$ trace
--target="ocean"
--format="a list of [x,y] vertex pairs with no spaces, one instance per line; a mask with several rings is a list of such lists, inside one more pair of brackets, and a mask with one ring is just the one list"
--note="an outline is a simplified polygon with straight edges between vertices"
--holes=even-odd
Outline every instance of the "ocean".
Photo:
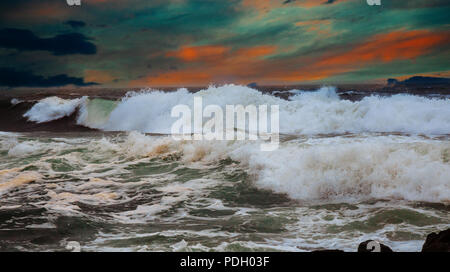
[[[450,97],[448,93],[431,92],[423,93],[411,92],[343,91],[333,87],[319,87],[314,90],[282,88],[263,91],[241,85],[222,85],[191,90],[182,88],[169,91],[152,89],[125,91],[114,97],[101,90],[50,95],[43,93],[32,96],[17,95],[0,103],[0,251],[65,251],[69,242],[79,243],[82,251],[308,251],[326,249],[356,250],[360,242],[370,239],[377,240],[397,251],[420,251],[427,233],[450,228]],[[260,140],[227,140],[220,141],[174,140],[170,134],[172,124],[171,109],[178,104],[192,105],[194,96],[202,97],[204,105],[279,105],[280,142],[277,151],[260,151]]]

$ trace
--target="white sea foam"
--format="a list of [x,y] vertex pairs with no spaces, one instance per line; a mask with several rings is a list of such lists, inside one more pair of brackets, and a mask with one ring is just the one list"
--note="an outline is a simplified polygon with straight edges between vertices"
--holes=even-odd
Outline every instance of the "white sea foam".
[[23,101],[16,98],[12,98],[14,99],[10,99],[12,100],[10,101],[13,106],[14,106],[23,102]]
[[173,106],[180,104],[192,106],[194,96],[202,96],[204,105],[219,105],[223,108],[227,105],[244,105],[255,104],[280,105],[280,132],[285,133],[314,134],[318,133],[371,132],[393,132],[439,134],[450,134],[450,99],[434,99],[402,94],[389,97],[370,96],[355,102],[344,100],[340,100],[333,87],[324,87],[315,92],[309,92],[295,91],[295,95],[288,101],[269,95],[264,94],[248,87],[232,85],[226,85],[219,87],[212,87],[193,94],[184,89],[169,93],[160,91],[133,93],[123,99],[111,113],[107,122],[96,127],[107,130],[131,131],[136,130],[141,132],[170,133],[170,129],[175,119],[170,116],[170,112]]
[[22,143],[18,143],[9,149],[8,154],[9,156],[18,157],[23,157],[31,155],[40,152],[42,152],[45,147],[41,144],[37,144],[32,142],[20,142]]
[[166,92],[155,90],[144,90],[140,92],[130,92],[119,102],[96,99],[90,100],[85,98],[69,100],[53,97],[46,98],[37,103],[25,115],[29,120],[37,122],[46,122],[73,114],[77,108],[81,108],[78,123],[85,126],[110,131],[135,131],[154,133],[170,133],[172,124],[177,120],[171,117],[171,110],[174,106],[182,104],[193,107],[193,96],[201,96],[203,100],[203,106],[212,105],[220,105],[223,109],[227,105],[280,105],[280,133],[313,134],[377,132],[398,132],[418,134],[450,134],[450,99],[429,98],[405,94],[399,94],[388,97],[372,96],[366,97],[359,101],[341,100],[337,94],[334,87],[323,87],[314,92],[295,90],[290,91],[293,95],[289,101],[270,95],[264,94],[252,88],[236,85],[224,85],[219,87],[212,86],[196,93],[191,93],[186,89],[182,88],[174,92]]
[[268,152],[260,151],[257,143],[236,141],[232,142],[220,141],[189,141],[179,142],[167,137],[157,138],[132,132],[122,146],[129,156],[141,155],[161,156],[165,153],[180,152],[184,155],[180,158],[185,162],[199,162],[208,163],[229,157],[239,162],[254,179],[254,184],[258,187],[286,194],[294,199],[309,201],[348,202],[372,199],[399,199],[415,201],[441,202],[446,203],[450,202],[450,143],[446,141],[429,140],[417,137],[391,136],[371,136],[319,138],[311,138],[303,141],[297,140],[281,143],[279,150]]
[[[446,203],[450,202],[450,142],[446,140],[434,140],[416,136],[380,136],[368,134],[328,137],[303,137],[280,143],[280,149],[270,152],[261,152],[257,141],[176,141],[168,136],[150,136],[131,131],[125,139],[107,138],[92,140],[84,145],[89,151],[89,157],[80,157],[80,153],[68,153],[62,158],[72,165],[85,165],[84,171],[95,171],[94,165],[84,161],[100,159],[115,162],[120,159],[116,156],[124,156],[136,161],[140,158],[175,158],[187,165],[194,164],[200,166],[214,165],[220,160],[229,158],[240,163],[241,167],[249,174],[255,186],[286,194],[293,199],[316,202],[350,202],[371,199],[398,199]],[[54,142],[50,145],[42,142],[23,141],[3,146],[9,148],[8,153],[10,157],[23,157],[45,151],[50,156],[72,146],[67,144]],[[112,172],[119,173],[126,164],[117,169],[116,163]],[[46,162],[37,164],[47,168]],[[99,173],[91,177],[102,177]],[[78,173],[83,176],[83,172]]]
[[72,115],[76,110],[87,98],[87,97],[80,98],[68,100],[53,96],[54,97],[48,97],[41,100],[37,103],[28,111],[23,115],[29,119],[27,120],[33,121],[39,123],[47,122],[59,119],[63,117]]
[[[375,239],[398,251],[419,251],[427,233],[448,228],[449,216],[443,209],[409,203],[409,201],[425,201],[448,204],[450,197],[450,142],[444,137],[384,135],[365,133],[355,135],[333,136],[290,137],[281,142],[278,151],[261,152],[257,141],[175,141],[169,136],[150,136],[135,131],[125,134],[79,138],[31,138],[25,134],[0,133],[0,148],[4,156],[0,157],[0,197],[3,201],[0,209],[18,209],[24,202],[43,209],[52,215],[75,216],[125,226],[112,233],[100,233],[96,240],[82,245],[89,250],[235,250],[272,250],[305,251],[324,248],[354,251],[361,241]],[[283,202],[282,207],[260,208],[258,204],[251,204],[253,195],[244,193],[238,202],[228,195],[238,188],[250,185],[244,179],[258,188],[285,194],[301,203]],[[37,221],[29,221],[27,228],[54,228],[52,217],[46,225],[37,214]],[[154,237],[156,242],[143,245],[136,243],[136,237]],[[259,239],[247,240],[249,227]],[[229,175],[243,171],[250,175],[239,175],[231,181]],[[266,225],[274,226],[274,232],[265,232]],[[328,203],[351,203],[351,205],[323,205]],[[221,160],[227,158],[233,159],[223,165]],[[389,201],[367,201],[375,198]],[[256,200],[262,196],[255,192]],[[234,212],[217,212],[221,210],[229,210]],[[136,229],[136,233],[130,233],[130,229]],[[186,224],[195,221],[199,224]]]
[[444,202],[450,202],[450,168],[449,159],[450,143],[390,137],[372,137],[357,139],[349,139],[338,137],[313,140],[309,140],[303,143],[293,142],[281,145],[279,150],[263,154],[249,146],[243,146],[231,153],[231,158],[240,161],[248,166],[249,172],[255,176],[255,184],[259,187],[287,194],[292,198],[301,200],[338,201],[357,201],[374,198],[381,199],[403,199],[415,201]]

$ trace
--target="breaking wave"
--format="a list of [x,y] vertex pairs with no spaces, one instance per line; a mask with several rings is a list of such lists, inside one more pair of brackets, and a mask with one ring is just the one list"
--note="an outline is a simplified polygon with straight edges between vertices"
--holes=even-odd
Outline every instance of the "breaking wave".
[[406,94],[400,94],[384,97],[374,95],[366,97],[359,101],[352,101],[340,99],[334,87],[323,87],[314,92],[295,90],[289,92],[294,95],[287,100],[278,97],[263,93],[248,87],[236,85],[226,85],[218,87],[213,86],[195,93],[191,93],[186,89],[182,88],[174,92],[166,92],[155,90],[144,90],[140,92],[130,92],[119,101],[115,101],[100,99],[79,98],[71,100],[66,100],[56,97],[45,98],[34,105],[24,116],[35,122],[47,122],[72,114],[79,108],[78,124],[88,127],[108,131],[136,131],[150,133],[170,133],[171,126],[176,119],[170,116],[172,107],[181,104],[193,107],[193,96],[202,96],[204,107],[213,104],[225,108],[225,105],[280,105],[280,133],[306,134],[360,133],[365,132],[395,132],[419,134],[450,134],[450,99],[442,99],[430,98]]
[[254,179],[254,184],[258,187],[289,195],[293,199],[308,201],[357,201],[371,199],[403,199],[413,201],[441,202],[450,203],[450,163],[450,143],[446,141],[429,140],[418,137],[394,136],[381,136],[333,137],[298,139],[281,143],[280,149],[270,152],[261,151],[256,143],[237,141],[233,142],[197,141],[177,142],[168,137],[157,138],[133,132],[129,134],[123,150],[131,155],[159,156],[173,152],[181,152],[183,161],[209,163],[227,158],[240,162]]
[[[311,202],[349,202],[374,199],[383,199],[450,203],[450,142],[446,140],[429,139],[418,136],[406,136],[394,135],[378,136],[370,135],[323,137],[303,137],[281,142],[279,149],[271,152],[261,151],[257,141],[177,141],[168,136],[152,136],[133,131],[122,138],[104,138],[97,140],[90,140],[88,145],[75,142],[69,145],[61,142],[46,143],[33,141],[17,142],[14,137],[3,137],[1,144],[11,158],[25,158],[38,154],[65,154],[64,150],[82,147],[87,148],[90,158],[104,157],[115,162],[120,158],[110,156],[124,156],[132,159],[124,161],[137,161],[141,158],[166,158],[179,160],[183,165],[194,165],[207,167],[225,159],[230,159],[236,162],[247,172],[252,183],[257,187],[288,195],[292,199]],[[77,157],[64,156],[64,160],[74,160],[67,165],[81,165],[83,160]],[[121,164],[114,163],[114,169],[120,170]],[[90,163],[86,162],[86,168],[90,169]]]
[[[37,103],[28,111],[24,115],[24,117],[27,117],[29,121],[32,121],[38,123],[48,122],[72,115],[77,109],[80,105],[86,101],[87,97],[80,98],[68,100],[53,96],[54,97],[48,97],[41,100]],[[14,102],[16,101],[11,101],[13,105],[18,104]]]

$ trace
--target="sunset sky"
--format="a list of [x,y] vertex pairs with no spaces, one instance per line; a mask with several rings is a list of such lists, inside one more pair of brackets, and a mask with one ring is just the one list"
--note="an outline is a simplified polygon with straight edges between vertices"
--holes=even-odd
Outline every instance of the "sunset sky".
[[81,6],[68,6],[65,0],[32,1],[0,1],[0,87],[52,87],[65,85],[119,87],[164,86],[186,86],[231,83],[246,84],[253,82],[264,85],[315,83],[358,83],[383,82],[389,77],[403,78],[415,75],[450,76],[450,0],[381,0],[383,6],[369,6],[365,0],[232,0],[228,1],[188,0],[81,0]]

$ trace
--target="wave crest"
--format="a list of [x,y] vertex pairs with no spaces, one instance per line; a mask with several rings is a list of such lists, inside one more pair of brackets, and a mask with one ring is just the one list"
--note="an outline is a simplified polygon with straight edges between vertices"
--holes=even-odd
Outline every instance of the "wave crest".
[[226,105],[280,105],[280,132],[290,134],[323,134],[346,133],[381,132],[395,132],[419,134],[450,134],[450,99],[437,99],[405,94],[399,94],[387,97],[374,95],[366,97],[359,101],[352,101],[340,99],[334,87],[324,87],[314,92],[295,90],[289,91],[294,95],[288,100],[262,93],[252,88],[236,85],[226,85],[218,87],[213,86],[195,93],[190,93],[187,89],[183,88],[173,92],[166,92],[155,90],[129,93],[119,102],[100,99],[89,100],[82,98],[66,100],[55,97],[45,98],[33,106],[25,115],[30,121],[45,122],[71,115],[77,108],[81,108],[78,120],[78,124],[88,127],[109,131],[136,131],[152,133],[170,133],[172,124],[177,120],[171,117],[171,107],[181,104],[193,107],[193,96],[201,96],[203,100],[203,106],[212,105],[220,105],[224,110]]

